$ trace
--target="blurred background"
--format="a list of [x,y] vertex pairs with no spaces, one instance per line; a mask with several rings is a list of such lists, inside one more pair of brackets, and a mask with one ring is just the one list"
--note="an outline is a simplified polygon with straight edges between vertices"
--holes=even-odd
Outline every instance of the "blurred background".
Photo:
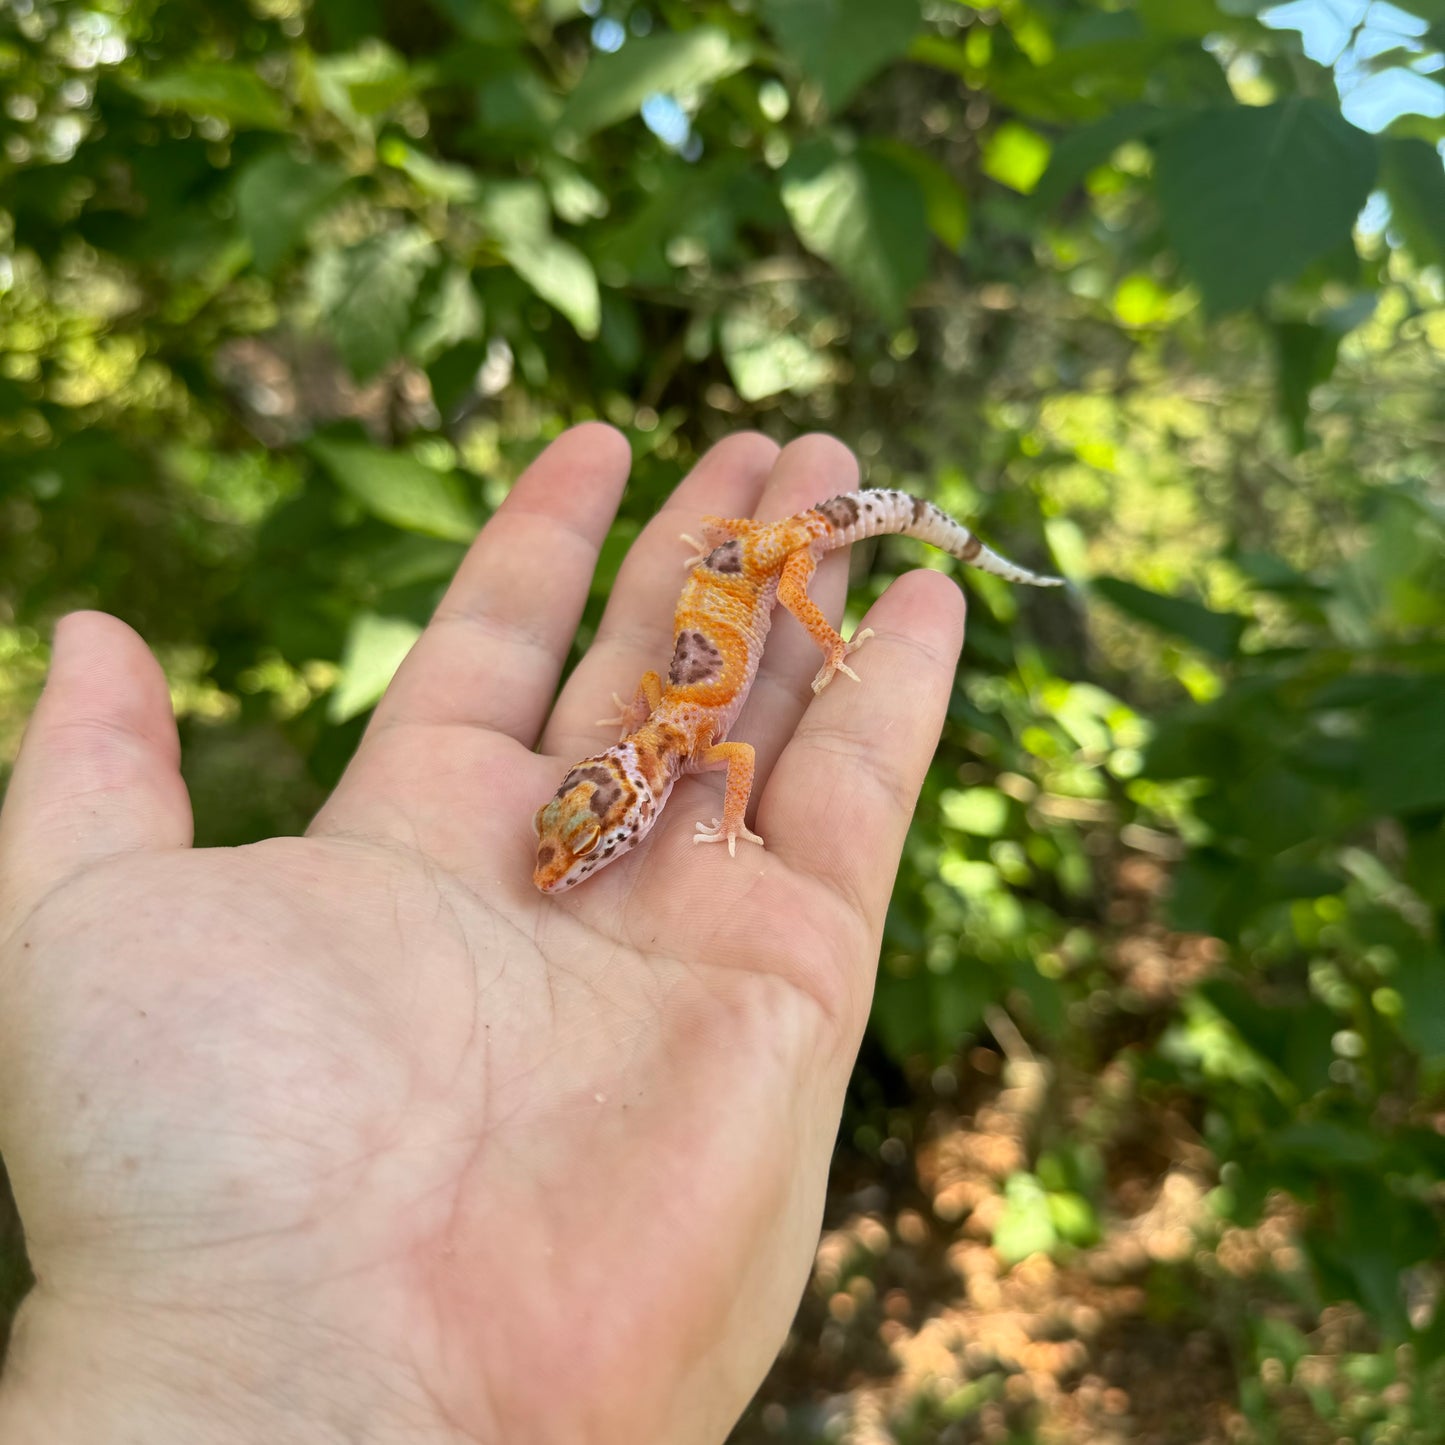
[[[629,541],[703,449],[731,429],[832,430],[859,453],[867,482],[931,496],[1016,559],[1084,583],[1075,596],[1036,595],[973,572],[969,647],[896,887],[871,1028],[840,1131],[822,1247],[790,1340],[734,1442],[1423,1442],[1445,1440],[1445,560],[1445,55],[1445,0],[996,0],[166,0],[7,0],[0,12],[0,765],[12,758],[61,612],[98,605],[138,627],[168,670],[202,845],[302,830],[471,537],[527,461],[568,423],[602,416],[632,439],[635,476],[594,584],[584,646]],[[896,538],[854,556],[853,618],[904,568],[954,564]],[[29,1283],[13,1211],[0,1204],[0,1319]]]

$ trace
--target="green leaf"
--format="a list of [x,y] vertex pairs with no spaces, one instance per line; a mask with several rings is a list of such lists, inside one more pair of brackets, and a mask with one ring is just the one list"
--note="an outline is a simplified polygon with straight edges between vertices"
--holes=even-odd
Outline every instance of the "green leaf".
[[1290,433],[1291,444],[1295,452],[1303,451],[1309,442],[1307,427],[1310,397],[1315,387],[1327,381],[1333,372],[1341,339],[1337,332],[1304,322],[1276,322],[1273,327],[1276,352],[1280,407]]
[[1217,612],[1193,600],[1154,592],[1119,578],[1099,577],[1090,582],[1090,588],[1120,610],[1137,619],[1188,642],[1208,655],[1226,661],[1235,656],[1248,620],[1241,616]]
[[599,333],[601,302],[597,277],[590,261],[578,248],[552,235],[550,210],[545,190],[538,181],[522,180],[489,184],[476,208],[479,219],[494,238],[508,264],[540,296],[568,318],[581,336],[590,340]]
[[1435,24],[1445,24],[1445,0],[1393,0],[1394,4],[1399,8]]
[[569,94],[558,123],[560,129],[583,138],[636,114],[650,95],[701,90],[748,65],[752,51],[718,27],[704,25],[679,33],[667,33],[628,39],[617,52],[594,54],[576,88]]
[[1226,28],[1229,22],[1221,13],[1214,0],[1139,0],[1138,8],[1140,17],[1148,31],[1170,36],[1198,40]]
[[413,94],[421,79],[396,52],[379,40],[368,40],[354,51],[321,57],[314,61],[310,74],[313,100],[352,128],[368,134],[372,128],[373,118],[382,115]]
[[[1077,41],[1062,36],[1052,60],[1039,66],[1022,57],[990,67],[986,85],[996,105],[1025,119],[1054,123],[1092,122],[1106,117],[1110,112],[1141,101],[1145,93],[1158,87],[1172,56],[1177,62],[1181,48],[1177,38],[1145,32],[1131,12],[1096,16],[1097,20],[1121,22],[1122,32],[1114,37]],[[1216,62],[1200,53],[1214,75],[1219,74]],[[1191,76],[1188,90],[1198,93],[1199,85]]]
[[1365,756],[1365,785],[1368,804],[1380,813],[1410,813],[1445,806],[1445,677],[1423,678],[1404,699],[1373,710],[1368,731],[1369,746]]
[[784,391],[806,394],[828,379],[832,369],[826,356],[799,337],[780,330],[766,318],[750,310],[736,309],[724,314],[720,328],[720,349],[736,390],[743,399],[750,402]]
[[400,354],[411,323],[412,307],[422,277],[434,258],[435,248],[429,237],[415,227],[383,232],[343,251],[323,251],[314,258],[309,277],[311,295],[321,314],[322,323],[333,338],[349,370],[357,380],[369,379]]
[[1170,114],[1150,104],[1128,105],[1091,124],[1072,130],[1055,143],[1047,169],[1033,192],[1034,203],[1043,211],[1058,205],[1090,172],[1107,163],[1119,147],[1130,141],[1151,136],[1170,123]]
[[477,531],[479,523],[456,474],[437,471],[405,453],[384,451],[367,443],[316,438],[308,446],[337,484],[374,516],[404,530],[455,541],[470,541]]
[[1404,1034],[1423,1055],[1432,1060],[1445,1059],[1445,956],[1422,947],[1403,954],[1390,980],[1392,986],[1401,994],[1404,1005],[1399,1027]]
[[353,619],[349,627],[340,664],[340,679],[328,699],[327,714],[332,724],[342,723],[372,707],[384,694],[395,673],[420,634],[421,629],[409,620],[363,613]]
[[596,338],[600,322],[600,295],[596,274],[588,258],[570,243],[554,238],[549,238],[533,250],[507,251],[507,258],[517,272],[540,297],[551,304],[568,319],[584,339]]
[[798,148],[781,171],[781,198],[800,240],[808,249],[835,267],[865,302],[891,323],[901,321],[909,294],[924,279],[928,262],[927,207],[916,179],[885,154],[864,148],[849,155],[828,139],[817,139]]
[[1438,150],[1424,141],[1413,138],[1388,138],[1383,141],[1383,184],[1391,206],[1392,224],[1420,266],[1445,265],[1445,169]]
[[940,242],[952,252],[959,252],[967,238],[970,218],[968,196],[948,169],[915,147],[901,141],[883,140],[872,143],[871,150],[892,160],[914,177],[924,196],[928,226]]
[[1016,1173],[1005,1182],[1005,1203],[994,1232],[993,1247],[1006,1265],[1013,1265],[1036,1253],[1050,1253],[1059,1241],[1047,1193],[1032,1174]]
[[976,836],[994,838],[1003,836],[1007,830],[1010,808],[1008,797],[996,789],[988,787],[976,787],[962,790],[951,789],[944,791],[939,798],[940,808],[947,826]]
[[149,78],[129,81],[129,88],[142,98],[156,105],[184,110],[195,116],[216,116],[239,128],[284,130],[288,123],[287,111],[280,99],[255,72],[244,65],[198,62],[168,70]]
[[1158,147],[1156,186],[1165,228],[1184,265],[1198,283],[1210,312],[1219,314],[1250,306],[1275,282],[1293,278],[1314,261],[1350,241],[1353,225],[1372,188],[1378,164],[1375,140],[1345,121],[1333,106],[1320,100],[1298,97],[1275,105],[1207,110],[1165,133]]
[[488,45],[516,45],[524,40],[525,34],[520,24],[503,3],[493,0],[430,0],[434,7],[448,18],[459,32],[471,40]]
[[606,216],[610,209],[610,201],[605,191],[597,185],[580,169],[555,154],[541,158],[539,173],[548,193],[552,208],[558,219],[569,225],[583,225]]
[[276,151],[260,157],[241,170],[235,190],[237,220],[242,233],[250,246],[254,268],[269,275],[303,238],[308,226],[330,206],[346,181],[346,173],[339,167],[298,159],[284,151]]
[[436,160],[395,137],[388,137],[378,149],[379,158],[386,164],[401,170],[409,176],[423,193],[444,201],[467,201],[475,198],[479,190],[479,182],[476,174],[466,167]]
[[544,143],[551,149],[552,137],[562,111],[561,103],[536,74],[529,69],[517,68],[484,82],[477,90],[477,130],[486,137],[511,137]]
[[455,264],[448,264],[431,273],[421,288],[413,312],[414,322],[405,344],[406,353],[426,366],[451,347],[480,335],[483,324],[482,306],[467,271]]
[[841,108],[865,80],[906,51],[921,25],[917,0],[811,0],[761,0],[762,15],[785,52],[809,78],[816,80],[829,107]]
[[1366,1130],[1330,1120],[1300,1120],[1272,1132],[1262,1142],[1264,1149],[1273,1155],[1297,1158],[1324,1169],[1352,1168],[1359,1169],[1378,1168],[1386,1155],[1386,1144],[1379,1136]]
[[1060,1238],[1066,1242],[1082,1248],[1098,1241],[1100,1233],[1097,1213],[1086,1198],[1074,1191],[1060,1191],[1047,1194],[1050,1219]]
[[1047,170],[1050,156],[1050,144],[1044,136],[1026,126],[1014,121],[1006,121],[991,133],[984,144],[982,168],[985,174],[1023,194],[1032,194]]

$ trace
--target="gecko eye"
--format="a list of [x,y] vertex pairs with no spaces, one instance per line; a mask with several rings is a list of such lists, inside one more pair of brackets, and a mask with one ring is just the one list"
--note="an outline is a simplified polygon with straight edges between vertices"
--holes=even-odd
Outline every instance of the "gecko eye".
[[568,839],[568,847],[574,857],[584,856],[592,851],[598,844],[601,834],[600,825],[593,824]]

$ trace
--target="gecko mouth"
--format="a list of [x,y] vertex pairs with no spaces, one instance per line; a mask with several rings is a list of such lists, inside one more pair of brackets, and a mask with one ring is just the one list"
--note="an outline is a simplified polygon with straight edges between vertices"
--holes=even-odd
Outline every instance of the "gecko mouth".
[[533,874],[534,885],[544,894],[552,895],[566,891],[590,876],[596,865],[577,866],[577,859],[564,857],[539,859]]

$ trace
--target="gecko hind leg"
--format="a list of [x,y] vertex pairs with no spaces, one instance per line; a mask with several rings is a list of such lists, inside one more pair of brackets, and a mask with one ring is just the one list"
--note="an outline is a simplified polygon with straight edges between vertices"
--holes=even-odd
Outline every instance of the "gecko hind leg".
[[821,610],[807,593],[807,586],[818,563],[810,550],[800,550],[789,557],[782,570],[778,590],[778,600],[806,629],[824,654],[824,662],[812,683],[812,691],[817,695],[829,684],[835,674],[840,673],[855,681],[861,680],[845,660],[875,634],[871,629],[862,629],[847,642],[832,627]]

